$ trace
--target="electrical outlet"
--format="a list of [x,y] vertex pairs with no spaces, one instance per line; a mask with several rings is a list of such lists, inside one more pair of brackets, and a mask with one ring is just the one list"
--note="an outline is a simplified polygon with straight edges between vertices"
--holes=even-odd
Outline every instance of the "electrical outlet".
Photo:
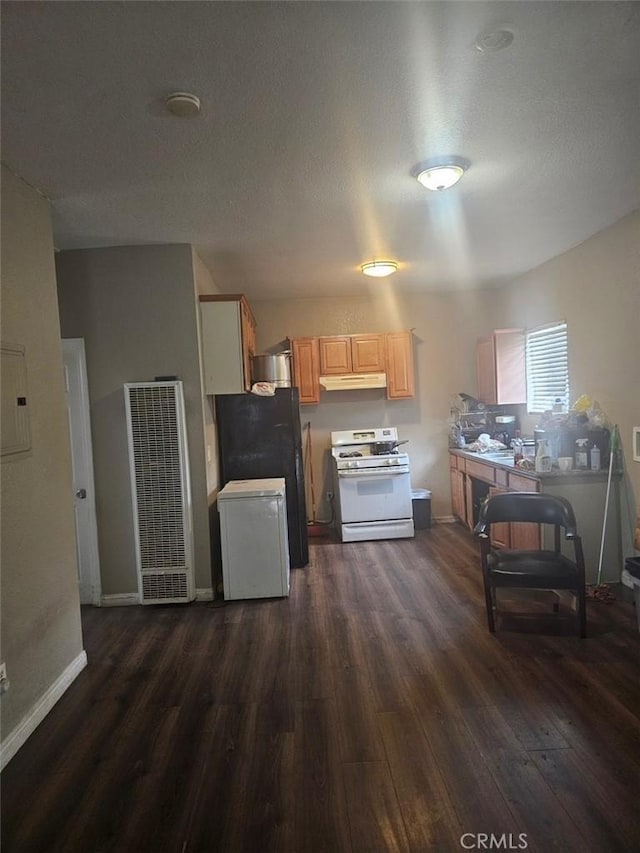
[[329,503],[330,502],[333,500],[334,495],[332,491],[327,491],[326,494],[326,499]]

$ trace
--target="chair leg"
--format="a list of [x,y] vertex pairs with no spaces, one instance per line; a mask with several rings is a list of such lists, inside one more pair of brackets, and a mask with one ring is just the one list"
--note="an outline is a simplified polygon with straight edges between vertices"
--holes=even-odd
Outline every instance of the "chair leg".
[[485,580],[484,584],[485,598],[485,603],[487,614],[488,628],[491,633],[495,633],[494,606],[492,590],[491,585]]
[[583,585],[577,592],[578,604],[577,611],[579,630],[579,636],[582,638],[586,638],[586,595],[585,588]]

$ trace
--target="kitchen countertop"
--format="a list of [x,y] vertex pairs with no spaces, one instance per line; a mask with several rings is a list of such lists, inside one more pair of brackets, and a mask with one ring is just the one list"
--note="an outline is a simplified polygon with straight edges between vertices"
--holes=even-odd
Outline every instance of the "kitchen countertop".
[[[449,453],[465,458],[503,469],[514,471],[521,475],[543,482],[560,483],[582,483],[606,481],[608,474],[608,469],[602,469],[598,471],[584,470],[573,470],[566,472],[561,472],[557,469],[544,473],[539,473],[532,469],[523,468],[516,466],[512,454],[504,455],[486,452],[469,451],[457,448],[449,448]],[[619,478],[621,473],[614,470],[614,477]]]

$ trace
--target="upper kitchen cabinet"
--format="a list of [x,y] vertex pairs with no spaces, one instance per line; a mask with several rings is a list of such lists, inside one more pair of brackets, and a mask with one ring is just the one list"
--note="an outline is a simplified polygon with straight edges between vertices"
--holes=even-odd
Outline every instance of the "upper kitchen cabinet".
[[385,343],[383,334],[356,335],[321,337],[319,339],[320,375],[339,375],[355,373],[376,373],[385,371]]
[[202,355],[205,393],[209,395],[242,393],[251,389],[251,358],[256,352],[256,323],[246,298],[242,294],[200,295],[200,305],[202,336]]
[[525,334],[523,329],[495,330],[490,336],[477,340],[477,372],[478,398],[484,403],[490,405],[521,404],[526,402]]
[[291,340],[293,362],[294,384],[299,390],[299,400],[301,404],[308,404],[319,403],[320,399],[319,368],[319,353],[318,338],[295,338]]
[[413,335],[411,331],[335,336],[292,338],[293,367],[294,383],[299,389],[301,404],[316,404],[320,402],[321,386],[331,391],[382,388],[386,384],[388,400],[414,397]]
[[411,330],[385,333],[385,347],[387,382],[387,395],[388,399],[409,398],[414,397],[413,336]]

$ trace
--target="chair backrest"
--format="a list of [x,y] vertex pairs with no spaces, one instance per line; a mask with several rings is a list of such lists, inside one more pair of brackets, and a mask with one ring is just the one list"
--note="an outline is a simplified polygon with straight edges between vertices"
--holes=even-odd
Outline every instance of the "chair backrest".
[[575,516],[571,505],[567,499],[543,493],[531,492],[506,492],[487,497],[481,507],[475,532],[481,536],[486,535],[488,526],[498,522],[526,522],[556,525],[564,528],[566,538],[571,539],[577,535]]

